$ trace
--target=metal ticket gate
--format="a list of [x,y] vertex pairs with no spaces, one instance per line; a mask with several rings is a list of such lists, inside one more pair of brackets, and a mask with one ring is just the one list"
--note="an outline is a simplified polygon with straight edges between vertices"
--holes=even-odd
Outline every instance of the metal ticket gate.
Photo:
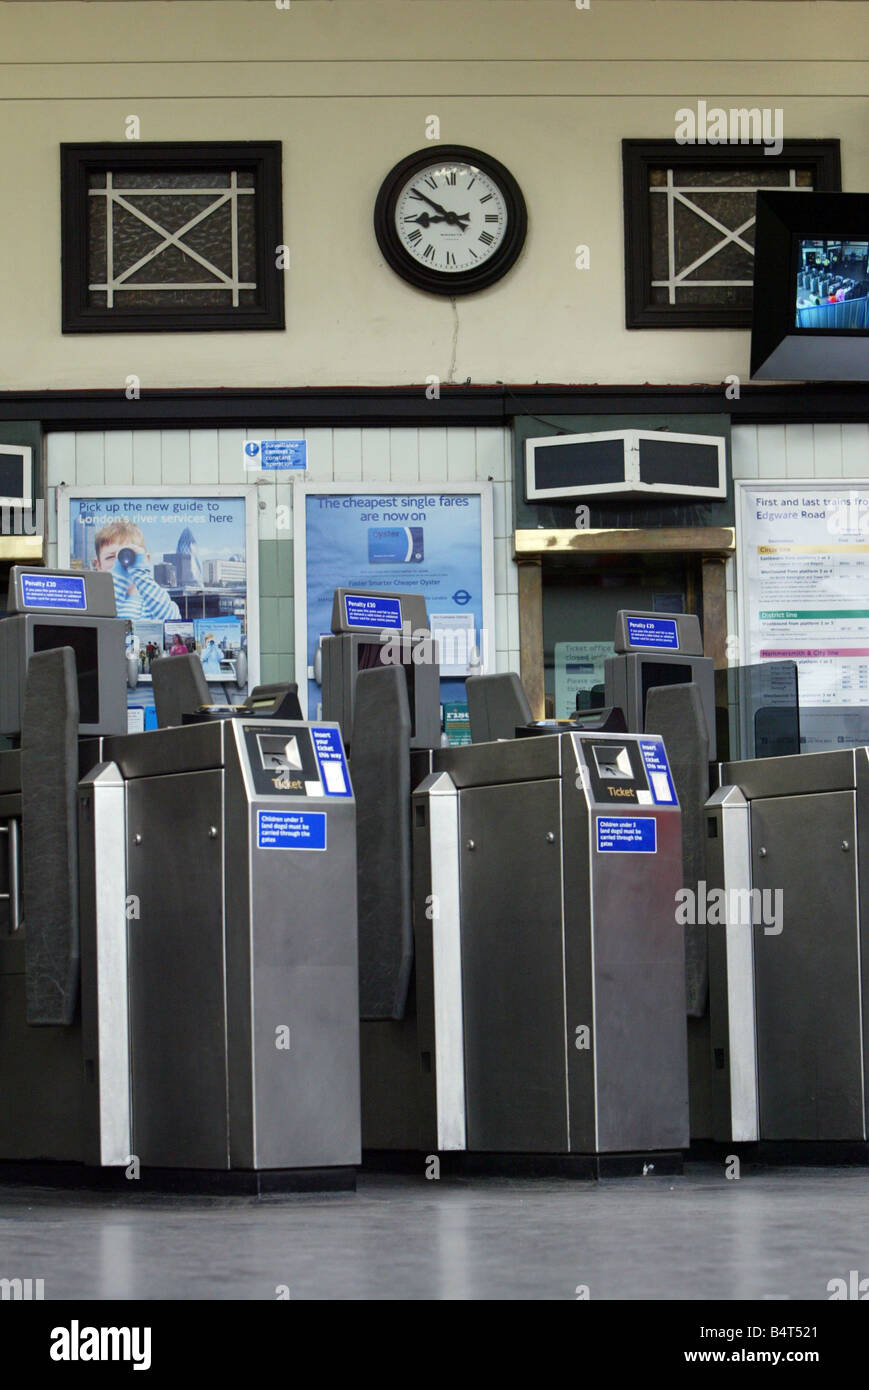
[[403,1020],[370,1024],[363,1036],[363,1137],[366,1148],[562,1154],[630,1153],[682,1150],[689,1144],[683,929],[675,923],[675,895],[682,882],[680,813],[662,740],[655,736],[575,733],[433,751],[430,773],[413,794],[415,983],[411,1002]]
[[[239,718],[96,740],[79,748],[88,770],[79,785],[81,975],[79,1007],[70,1026],[32,1027],[25,1017],[27,923],[13,921],[14,886],[8,887],[0,927],[0,1159],[73,1159],[101,1165],[129,1164],[132,1155],[146,1168],[229,1170],[344,1169],[360,1159],[355,805],[338,726]],[[21,807],[20,754],[0,753],[0,816]]]
[[866,1141],[867,1135],[869,952],[869,749],[859,749],[727,763],[720,768],[721,785],[708,802],[708,932],[710,952],[710,996],[716,1139],[754,1141]]

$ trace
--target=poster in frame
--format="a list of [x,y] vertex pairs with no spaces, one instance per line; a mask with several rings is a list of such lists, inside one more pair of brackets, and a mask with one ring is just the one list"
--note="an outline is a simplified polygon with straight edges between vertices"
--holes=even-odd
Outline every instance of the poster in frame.
[[741,479],[736,482],[737,606],[741,666],[753,667],[767,662],[795,662],[798,680],[800,752],[815,752],[869,743],[869,617],[864,574],[869,562],[869,478],[848,478]]
[[330,632],[333,589],[343,587],[425,594],[430,627],[441,644],[441,698],[445,701],[464,701],[464,678],[469,674],[487,674],[495,670],[493,496],[491,483],[391,485],[296,483],[294,510],[294,590],[296,602],[295,660],[300,699],[310,718],[317,717],[322,691],[313,676],[315,654],[322,636]]
[[215,702],[240,703],[258,682],[260,665],[257,506],[256,486],[60,486],[57,490],[58,526],[58,565],[63,568],[97,568],[112,572],[118,613],[127,622],[127,655],[136,662],[136,686],[127,693],[130,708],[153,708],[150,664],[160,656],[198,653]]

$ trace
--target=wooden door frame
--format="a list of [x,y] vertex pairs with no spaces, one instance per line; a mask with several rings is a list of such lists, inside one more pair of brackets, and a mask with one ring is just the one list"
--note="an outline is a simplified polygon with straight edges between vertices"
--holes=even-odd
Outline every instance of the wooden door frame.
[[543,567],[547,557],[603,555],[673,554],[699,556],[701,563],[701,584],[704,654],[713,658],[716,668],[727,666],[726,560],[735,554],[735,529],[731,527],[699,527],[608,530],[520,530],[514,532],[514,557],[518,567],[520,673],[535,719],[544,719],[545,703],[543,625]]

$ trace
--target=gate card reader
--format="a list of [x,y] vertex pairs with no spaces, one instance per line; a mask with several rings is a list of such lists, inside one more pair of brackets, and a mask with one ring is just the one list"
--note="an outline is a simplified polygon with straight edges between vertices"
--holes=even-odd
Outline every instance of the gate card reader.
[[708,734],[710,759],[714,759],[716,750],[715,675],[713,659],[702,656],[702,642],[698,617],[694,614],[643,612],[632,610],[618,610],[614,638],[616,655],[605,660],[605,704],[623,709],[628,729],[641,733],[646,727],[646,703],[649,690],[660,686],[695,682],[699,690]]
[[113,580],[111,574],[92,570],[46,570],[17,564],[10,569],[7,609],[8,614],[39,612],[87,614],[91,617],[113,618],[117,617]]
[[429,630],[425,601],[423,595],[361,589],[338,588],[334,591],[331,627],[332,634],[363,633],[377,636],[385,632],[402,632],[403,625],[408,632]]
[[339,588],[333,593],[332,634],[322,639],[322,717],[338,721],[344,742],[351,750],[357,676],[359,671],[386,665],[398,665],[405,674],[411,718],[411,749],[439,747],[441,742],[440,693],[438,645],[429,631],[425,600],[422,595],[369,590]]
[[703,656],[703,650],[699,620],[695,614],[649,612],[634,610],[619,610],[617,614],[614,644],[617,655],[635,651],[660,651],[678,653],[684,656]]
[[109,573],[79,570],[42,570],[27,566],[14,566],[10,569],[6,617],[0,621],[0,733],[18,739],[21,729],[28,662],[33,654],[66,646],[72,648],[75,659],[79,707],[79,731],[81,735],[120,734],[127,729],[127,670],[125,652],[124,621],[117,618],[112,577]]
[[246,700],[238,704],[204,704],[193,710],[182,714],[182,723],[187,724],[230,718],[248,718],[286,720],[302,720],[297,683],[287,682],[255,687]]

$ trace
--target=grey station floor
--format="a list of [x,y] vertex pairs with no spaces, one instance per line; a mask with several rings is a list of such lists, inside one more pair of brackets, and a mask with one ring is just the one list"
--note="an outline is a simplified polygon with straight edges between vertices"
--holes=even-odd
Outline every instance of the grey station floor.
[[274,1299],[282,1285],[293,1299],[571,1299],[586,1285],[591,1299],[829,1299],[828,1282],[857,1270],[869,1275],[869,1170],[856,1168],[746,1169],[738,1180],[727,1180],[718,1164],[691,1164],[682,1176],[579,1181],[564,1179],[444,1178],[436,1182],[407,1176],[361,1175],[356,1194],[230,1199],[68,1193],[10,1186],[0,1189],[0,1277],[43,1278],[45,1299]]

